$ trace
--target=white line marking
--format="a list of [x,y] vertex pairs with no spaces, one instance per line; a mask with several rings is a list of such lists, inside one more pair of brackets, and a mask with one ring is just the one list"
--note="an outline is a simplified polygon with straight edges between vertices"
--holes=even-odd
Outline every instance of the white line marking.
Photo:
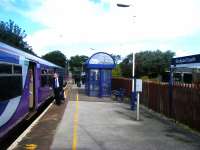
[[39,121],[41,117],[45,116],[44,115],[53,104],[55,102],[53,101],[44,111],[36,120],[32,122],[32,123],[19,137],[11,144],[7,150],[11,150],[15,148],[18,144],[18,143],[22,141],[22,140],[31,130]]

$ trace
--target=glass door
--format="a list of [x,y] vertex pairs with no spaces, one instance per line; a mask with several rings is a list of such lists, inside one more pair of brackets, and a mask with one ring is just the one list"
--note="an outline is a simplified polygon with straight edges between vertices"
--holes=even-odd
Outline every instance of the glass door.
[[101,70],[101,81],[102,95],[100,96],[110,96],[111,92],[111,70],[108,70],[104,69],[106,70]]
[[100,81],[99,83],[100,79],[100,73],[98,69],[91,69],[89,75],[89,95],[92,96],[99,96],[99,89],[100,89],[99,85]]

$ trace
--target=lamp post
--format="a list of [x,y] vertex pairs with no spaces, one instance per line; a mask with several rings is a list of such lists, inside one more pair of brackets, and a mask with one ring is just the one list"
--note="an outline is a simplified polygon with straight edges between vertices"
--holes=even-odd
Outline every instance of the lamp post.
[[133,6],[128,4],[117,3],[117,6],[120,7],[128,7]]
[[[135,102],[137,101],[136,86],[135,71],[135,55],[133,51],[133,53],[132,56],[133,54],[132,61],[133,65],[132,66],[132,85],[131,100],[131,110],[135,110]],[[127,4],[117,3],[117,5],[116,3],[117,7],[127,8],[128,7],[133,7],[133,5],[131,4]],[[135,15],[134,17],[136,17]]]
[[135,71],[135,55],[133,51],[133,53],[132,56],[133,54],[132,59],[132,86],[131,101],[131,110],[135,110],[135,103],[137,99],[136,90],[136,86]]

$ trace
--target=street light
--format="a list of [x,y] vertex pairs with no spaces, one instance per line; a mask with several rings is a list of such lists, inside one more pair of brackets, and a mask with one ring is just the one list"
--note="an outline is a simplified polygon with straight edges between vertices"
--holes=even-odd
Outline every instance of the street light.
[[117,6],[120,7],[130,7],[132,5],[125,4],[117,3]]
[[[132,56],[133,54],[132,63],[133,63],[132,68],[132,86],[131,101],[131,110],[134,110],[135,108],[135,103],[137,99],[136,89],[136,85],[135,72],[135,55],[133,51],[133,53]],[[120,7],[125,8],[133,6],[132,7],[134,6],[130,4],[127,4],[117,3],[117,6]],[[136,17],[135,15],[134,17]]]
[[[129,4],[117,3],[117,5],[116,3],[117,7],[125,8],[130,7],[134,7],[134,5],[133,4]],[[135,18],[136,16],[137,15],[132,16]]]

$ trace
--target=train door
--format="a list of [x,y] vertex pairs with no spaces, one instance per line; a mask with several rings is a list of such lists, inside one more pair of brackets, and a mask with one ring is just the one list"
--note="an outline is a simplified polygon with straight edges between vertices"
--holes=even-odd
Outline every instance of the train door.
[[35,68],[36,64],[32,62],[30,62],[29,69],[29,109],[30,111],[34,111],[35,107]]

